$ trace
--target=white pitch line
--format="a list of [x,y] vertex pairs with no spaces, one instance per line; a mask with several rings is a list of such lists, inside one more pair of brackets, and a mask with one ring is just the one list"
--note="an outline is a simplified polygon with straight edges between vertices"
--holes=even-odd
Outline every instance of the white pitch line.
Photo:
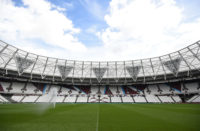
[[97,115],[96,127],[96,131],[98,131],[99,121],[99,106],[98,104]]

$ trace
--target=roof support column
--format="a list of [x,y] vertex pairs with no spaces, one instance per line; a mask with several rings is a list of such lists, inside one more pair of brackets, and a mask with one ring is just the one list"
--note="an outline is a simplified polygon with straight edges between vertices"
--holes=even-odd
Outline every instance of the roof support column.
[[151,58],[150,59],[151,67],[154,75],[153,78],[155,81],[156,77],[154,69]]
[[39,56],[37,54],[37,57],[31,70],[31,80],[32,78],[32,73],[34,69],[37,62]]
[[72,83],[74,86],[74,73],[75,69],[76,61],[74,61],[73,69],[72,78]]
[[164,72],[164,79],[166,80],[167,79],[166,76],[166,71],[163,65],[163,63],[161,57],[159,57],[160,62],[162,66],[162,68]]
[[118,80],[118,77],[117,74],[118,76],[117,71],[118,71],[117,66],[117,62],[115,62],[115,67],[116,75],[116,79],[115,80],[117,84]]
[[108,79],[109,75],[109,63],[107,61],[107,84],[109,84],[109,77]]
[[124,71],[125,79],[124,84],[127,84],[126,71],[126,64],[124,60]]
[[44,78],[44,73],[46,69],[47,65],[47,64],[49,57],[47,57],[45,64],[45,66],[41,75],[42,79]]
[[91,61],[90,72],[90,84],[92,84],[92,79],[91,81],[92,73],[92,63]]
[[141,59],[141,63],[143,74],[144,80],[143,80],[145,84],[146,80],[145,75],[144,68],[142,60]]
[[188,69],[188,75],[189,77],[190,73],[191,68],[188,63],[184,58],[180,52],[179,50],[178,52],[179,54],[182,59],[188,67],[189,71]]
[[82,67],[81,72],[82,70],[81,75],[81,83],[83,81],[83,77],[84,65],[84,60],[82,63]]
[[177,77],[178,75],[178,71],[179,73],[178,69],[177,69],[175,64],[174,63],[173,61],[172,63],[172,59],[170,54],[168,55],[170,59],[170,60],[174,67],[176,71],[176,72],[175,76]]
[[54,79],[56,67],[57,67],[58,59],[56,59],[56,62],[54,68],[53,77],[52,81],[56,80]]

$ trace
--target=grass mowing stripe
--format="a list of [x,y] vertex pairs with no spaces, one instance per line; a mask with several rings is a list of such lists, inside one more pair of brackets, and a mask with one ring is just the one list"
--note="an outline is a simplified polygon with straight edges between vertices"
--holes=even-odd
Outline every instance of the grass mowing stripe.
[[[116,131],[121,129],[122,130],[130,131],[133,130],[186,130],[195,130],[199,129],[198,122],[200,119],[197,117],[200,115],[200,111],[196,112],[196,116],[193,115],[193,110],[187,110],[187,112],[182,113],[177,111],[177,112],[165,110],[166,109],[157,108],[158,106],[165,107],[172,107],[173,109],[174,104],[159,105],[153,104],[152,105],[148,104],[111,104],[101,109],[105,111],[104,114],[105,116],[100,115],[101,117],[101,130],[103,126],[104,123],[104,127],[102,131],[107,130],[105,129],[109,128]],[[189,105],[190,107],[195,109],[200,107],[200,105]],[[177,105],[181,108],[182,105]],[[184,107],[186,105],[183,105],[183,109]]]
[[99,105],[96,107],[98,107],[97,110],[97,118],[96,127],[96,131],[98,131],[99,121]]
[[200,119],[200,104],[57,104],[55,109],[50,109],[46,110],[42,113],[38,113],[37,104],[2,104],[0,107],[0,131],[33,131],[37,130],[48,131],[53,131],[57,130],[62,131],[121,131],[144,130],[165,131],[171,130],[182,131],[199,131],[200,129],[199,123]]

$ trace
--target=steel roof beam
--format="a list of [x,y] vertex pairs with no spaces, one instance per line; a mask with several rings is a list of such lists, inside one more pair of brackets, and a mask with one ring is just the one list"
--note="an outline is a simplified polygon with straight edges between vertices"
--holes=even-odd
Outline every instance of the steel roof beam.
[[159,57],[160,62],[163,70],[164,72],[164,79],[166,80],[167,79],[166,76],[166,71],[163,64],[161,57]]
[[15,56],[19,49],[17,49],[12,55],[12,56],[6,63],[3,68],[5,69],[9,63],[13,58]]
[[180,52],[179,50],[178,52],[180,56],[188,67],[189,71],[188,69],[188,77],[191,69],[191,68],[186,60]]
[[4,52],[3,51],[8,47],[8,43],[5,47],[4,46],[2,50],[1,48],[0,54]]
[[54,81],[55,74],[56,66],[57,68],[58,59],[56,59],[56,63],[55,64],[53,73],[53,77],[52,81]]

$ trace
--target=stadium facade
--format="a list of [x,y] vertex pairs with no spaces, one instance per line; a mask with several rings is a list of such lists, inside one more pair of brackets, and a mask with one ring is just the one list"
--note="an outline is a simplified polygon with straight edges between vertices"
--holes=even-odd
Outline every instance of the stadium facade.
[[200,40],[182,49],[172,53],[157,57],[145,59],[125,61],[82,61],[61,59],[42,56],[24,51],[0,40],[0,102],[48,102],[48,99],[43,96],[44,92],[47,93],[52,89],[57,89],[58,94],[57,102],[70,103],[81,102],[85,103],[92,102],[96,102],[139,103],[163,103],[167,102],[171,103],[180,102],[200,102],[200,42]]

